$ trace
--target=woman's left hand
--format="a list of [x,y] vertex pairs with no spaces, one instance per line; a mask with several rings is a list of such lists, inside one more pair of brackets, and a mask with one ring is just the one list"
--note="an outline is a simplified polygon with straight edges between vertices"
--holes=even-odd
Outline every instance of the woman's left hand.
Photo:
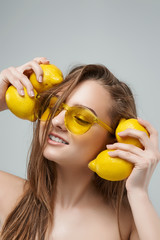
[[158,143],[158,132],[152,127],[150,123],[141,119],[138,119],[139,123],[146,128],[150,136],[149,138],[145,132],[144,132],[132,129],[128,129],[120,133],[121,138],[122,137],[132,137],[136,138],[140,141],[143,146],[143,150],[135,146],[128,144],[118,143],[118,142],[111,145],[107,145],[107,149],[109,150],[111,149],[116,151],[114,151],[109,152],[110,157],[118,157],[128,161],[134,164],[133,170],[132,171],[130,175],[126,181],[126,188],[128,192],[136,191],[138,190],[147,192],[149,183],[154,170],[160,160],[160,155]]

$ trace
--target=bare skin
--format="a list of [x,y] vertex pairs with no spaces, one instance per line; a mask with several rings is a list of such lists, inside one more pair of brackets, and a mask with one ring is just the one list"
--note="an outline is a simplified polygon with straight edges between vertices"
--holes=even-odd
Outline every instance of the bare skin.
[[[100,196],[96,194],[96,192],[93,188],[93,192],[88,194],[80,203],[73,206],[63,206],[59,203],[56,203],[55,210],[55,217],[54,228],[51,234],[48,239],[53,240],[85,239],[91,239],[95,240],[100,239],[118,240],[119,236],[116,215],[113,209],[105,204],[103,200]],[[8,215],[13,209],[20,199],[23,194],[24,189],[24,185],[26,180],[18,177],[11,174],[0,171],[0,230]],[[129,236],[132,229],[132,221],[133,221],[131,213],[129,210],[123,209],[123,213],[121,215],[121,226],[124,239],[129,239]],[[94,190],[95,192],[94,199],[93,194]]]
[[[75,205],[76,206],[68,207],[64,208],[61,204],[56,203],[55,210],[55,217],[54,228],[52,233],[49,240],[56,239],[68,239],[66,240],[73,239],[109,239],[113,240],[119,239],[119,235],[117,223],[116,215],[113,209],[104,202],[102,198],[98,195],[95,190],[95,195],[87,193],[81,201],[80,203]],[[129,239],[129,235],[131,231],[132,217],[128,210],[124,212],[121,216],[121,224],[123,234],[125,240]]]
[[21,178],[5,172],[1,171],[0,172],[0,230],[7,217],[12,210],[18,202],[20,199],[22,195],[24,190],[24,186],[25,180]]
[[[108,137],[108,133],[105,129],[98,125],[94,125],[88,132],[80,136],[74,135],[67,131],[64,122],[64,112],[62,112],[52,119],[52,125],[50,131],[66,140],[69,144],[68,145],[58,144],[53,141],[47,142],[43,154],[48,160],[56,162],[57,166],[57,189],[58,189],[55,200],[54,227],[50,237],[52,239],[94,239],[119,239],[119,235],[116,215],[113,209],[105,203],[101,196],[97,192],[92,182],[94,176],[93,172],[89,170],[87,166],[90,160],[96,157],[97,153],[106,147],[106,140]],[[78,85],[68,98],[66,102],[70,107],[80,103],[81,105],[86,106],[94,110],[101,120],[105,119],[109,124],[108,112],[102,109],[110,109],[111,105],[111,101],[110,96],[102,86],[94,81],[90,80]],[[121,216],[121,222],[125,239],[128,239],[130,234],[133,220],[128,208]],[[41,144],[41,134],[44,129],[44,123],[41,121],[40,142]],[[101,102],[97,100],[98,96],[101,96]],[[97,143],[96,139],[100,139]]]
[[[58,173],[57,184],[58,188],[54,213],[54,227],[47,239],[51,240],[76,239],[103,239],[116,240],[120,239],[115,211],[103,201],[102,197],[97,193],[92,183],[93,173],[87,167],[88,162],[93,159],[100,150],[105,148],[107,136],[106,130],[97,125],[93,126],[87,133],[80,137],[71,135],[66,129],[64,123],[64,112],[60,112],[52,121],[52,132],[57,134],[69,142],[69,146],[58,145],[53,142],[47,143],[45,150],[43,155],[51,161],[56,161]],[[130,208],[123,207],[120,216],[122,234],[125,240],[149,240],[151,239],[158,240],[160,233],[160,220],[149,199],[147,189],[152,174],[160,158],[160,154],[158,148],[158,140],[157,131],[146,121],[138,120],[149,132],[150,138],[138,131],[131,130],[127,130],[121,133],[121,137],[131,136],[139,139],[144,147],[143,151],[127,144],[117,143],[108,145],[107,149],[115,149],[114,153],[111,153],[113,157],[120,157],[133,163],[135,167],[126,182],[126,186]],[[3,71],[0,76],[0,111],[7,109],[4,97],[7,89],[10,83],[16,87],[19,93],[23,95],[23,85],[27,88],[28,93],[32,96],[33,87],[26,76],[33,71],[36,73],[37,79],[42,75],[42,71],[39,65],[40,63],[49,64],[48,60],[44,58],[36,58],[35,60],[16,68],[13,67]],[[23,194],[25,180],[4,172],[0,172],[0,219],[2,227],[5,220]],[[102,86],[92,84],[93,90],[87,93],[93,92],[92,101],[87,98],[87,94],[84,94],[84,85],[80,86],[80,89],[74,91],[67,100],[67,104],[74,105],[78,103],[85,105],[94,109],[102,120],[107,119],[107,113],[102,110],[107,109],[107,105],[103,105],[103,103],[110,103],[109,97]],[[104,99],[98,106],[98,101],[94,102],[96,92]],[[90,82],[85,84],[85,89],[90,88]],[[95,137],[102,140],[95,143]],[[76,157],[76,162],[73,161],[72,155]],[[89,141],[91,149],[86,146]],[[43,132],[43,124],[41,124],[41,129]],[[79,102],[81,98],[85,102]],[[90,106],[93,102],[95,106]]]

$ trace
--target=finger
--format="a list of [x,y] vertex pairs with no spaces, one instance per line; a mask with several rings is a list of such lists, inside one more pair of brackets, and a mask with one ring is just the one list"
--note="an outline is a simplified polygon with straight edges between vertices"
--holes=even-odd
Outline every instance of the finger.
[[120,150],[127,151],[134,154],[138,156],[142,156],[143,155],[143,151],[142,149],[131,144],[121,143],[120,143],[116,142],[118,143],[110,144],[106,145],[107,149],[110,150]]
[[[27,77],[23,74],[16,70],[18,69],[15,68],[11,68],[11,71],[14,76],[18,81],[19,79],[19,81],[27,90],[28,94],[30,97],[34,97],[34,91],[33,86]],[[23,93],[22,91],[21,93]]]
[[149,131],[151,141],[155,144],[155,146],[159,147],[158,146],[158,132],[148,121],[144,120],[143,120],[140,118],[138,118],[138,122],[147,129],[148,133]]
[[148,132],[150,133],[154,132],[154,129],[151,124],[147,121],[140,118],[137,118],[138,122],[144,127],[145,127]]
[[8,78],[10,83],[17,89],[18,93],[22,96],[24,96],[24,89],[23,85],[20,81],[18,77],[16,75],[14,71],[14,74],[11,66],[9,69],[8,67],[7,78]]
[[119,150],[115,150],[107,153],[112,157],[115,157],[120,158],[127,161],[132,163],[135,164],[136,164],[141,161],[141,157],[139,157],[134,154],[130,152]]
[[39,64],[48,64],[50,62],[47,58],[43,57],[37,57],[33,59],[35,61]]
[[22,72],[20,73],[25,73],[25,71],[27,71],[31,70],[35,73],[37,81],[42,82],[43,75],[43,71],[39,64],[34,60],[31,61],[21,66],[19,70]]
[[132,137],[138,139],[141,143],[145,149],[149,148],[151,141],[150,143],[150,139],[146,133],[147,132],[137,130],[135,129],[127,128],[129,129],[127,129],[124,131],[118,133],[120,137],[124,138],[127,137]]

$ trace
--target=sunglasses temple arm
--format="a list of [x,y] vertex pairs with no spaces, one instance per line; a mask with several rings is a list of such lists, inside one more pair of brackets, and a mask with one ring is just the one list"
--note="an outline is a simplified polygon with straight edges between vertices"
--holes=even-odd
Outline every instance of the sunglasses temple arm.
[[106,129],[112,134],[114,134],[114,130],[105,123],[99,119],[98,120],[99,125],[100,125]]

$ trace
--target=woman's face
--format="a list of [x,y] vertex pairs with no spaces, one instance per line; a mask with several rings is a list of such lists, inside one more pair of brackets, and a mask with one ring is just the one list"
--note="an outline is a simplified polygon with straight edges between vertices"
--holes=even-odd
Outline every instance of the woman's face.
[[[59,164],[65,166],[79,166],[86,167],[87,164],[97,156],[99,152],[105,149],[105,147],[109,140],[109,134],[107,130],[102,127],[98,124],[94,124],[87,132],[81,135],[76,135],[69,132],[66,128],[64,123],[65,109],[52,119],[52,123],[48,134],[48,138],[46,144],[43,154],[46,158]],[[108,113],[112,105],[112,100],[109,94],[105,88],[94,80],[87,80],[80,83],[72,92],[67,99],[66,102],[69,106],[73,106],[78,105],[84,106],[93,110],[101,120],[110,125],[110,119]],[[41,122],[40,127],[40,145],[42,141],[42,133],[44,130],[44,122]],[[58,142],[60,138],[65,142]]]

